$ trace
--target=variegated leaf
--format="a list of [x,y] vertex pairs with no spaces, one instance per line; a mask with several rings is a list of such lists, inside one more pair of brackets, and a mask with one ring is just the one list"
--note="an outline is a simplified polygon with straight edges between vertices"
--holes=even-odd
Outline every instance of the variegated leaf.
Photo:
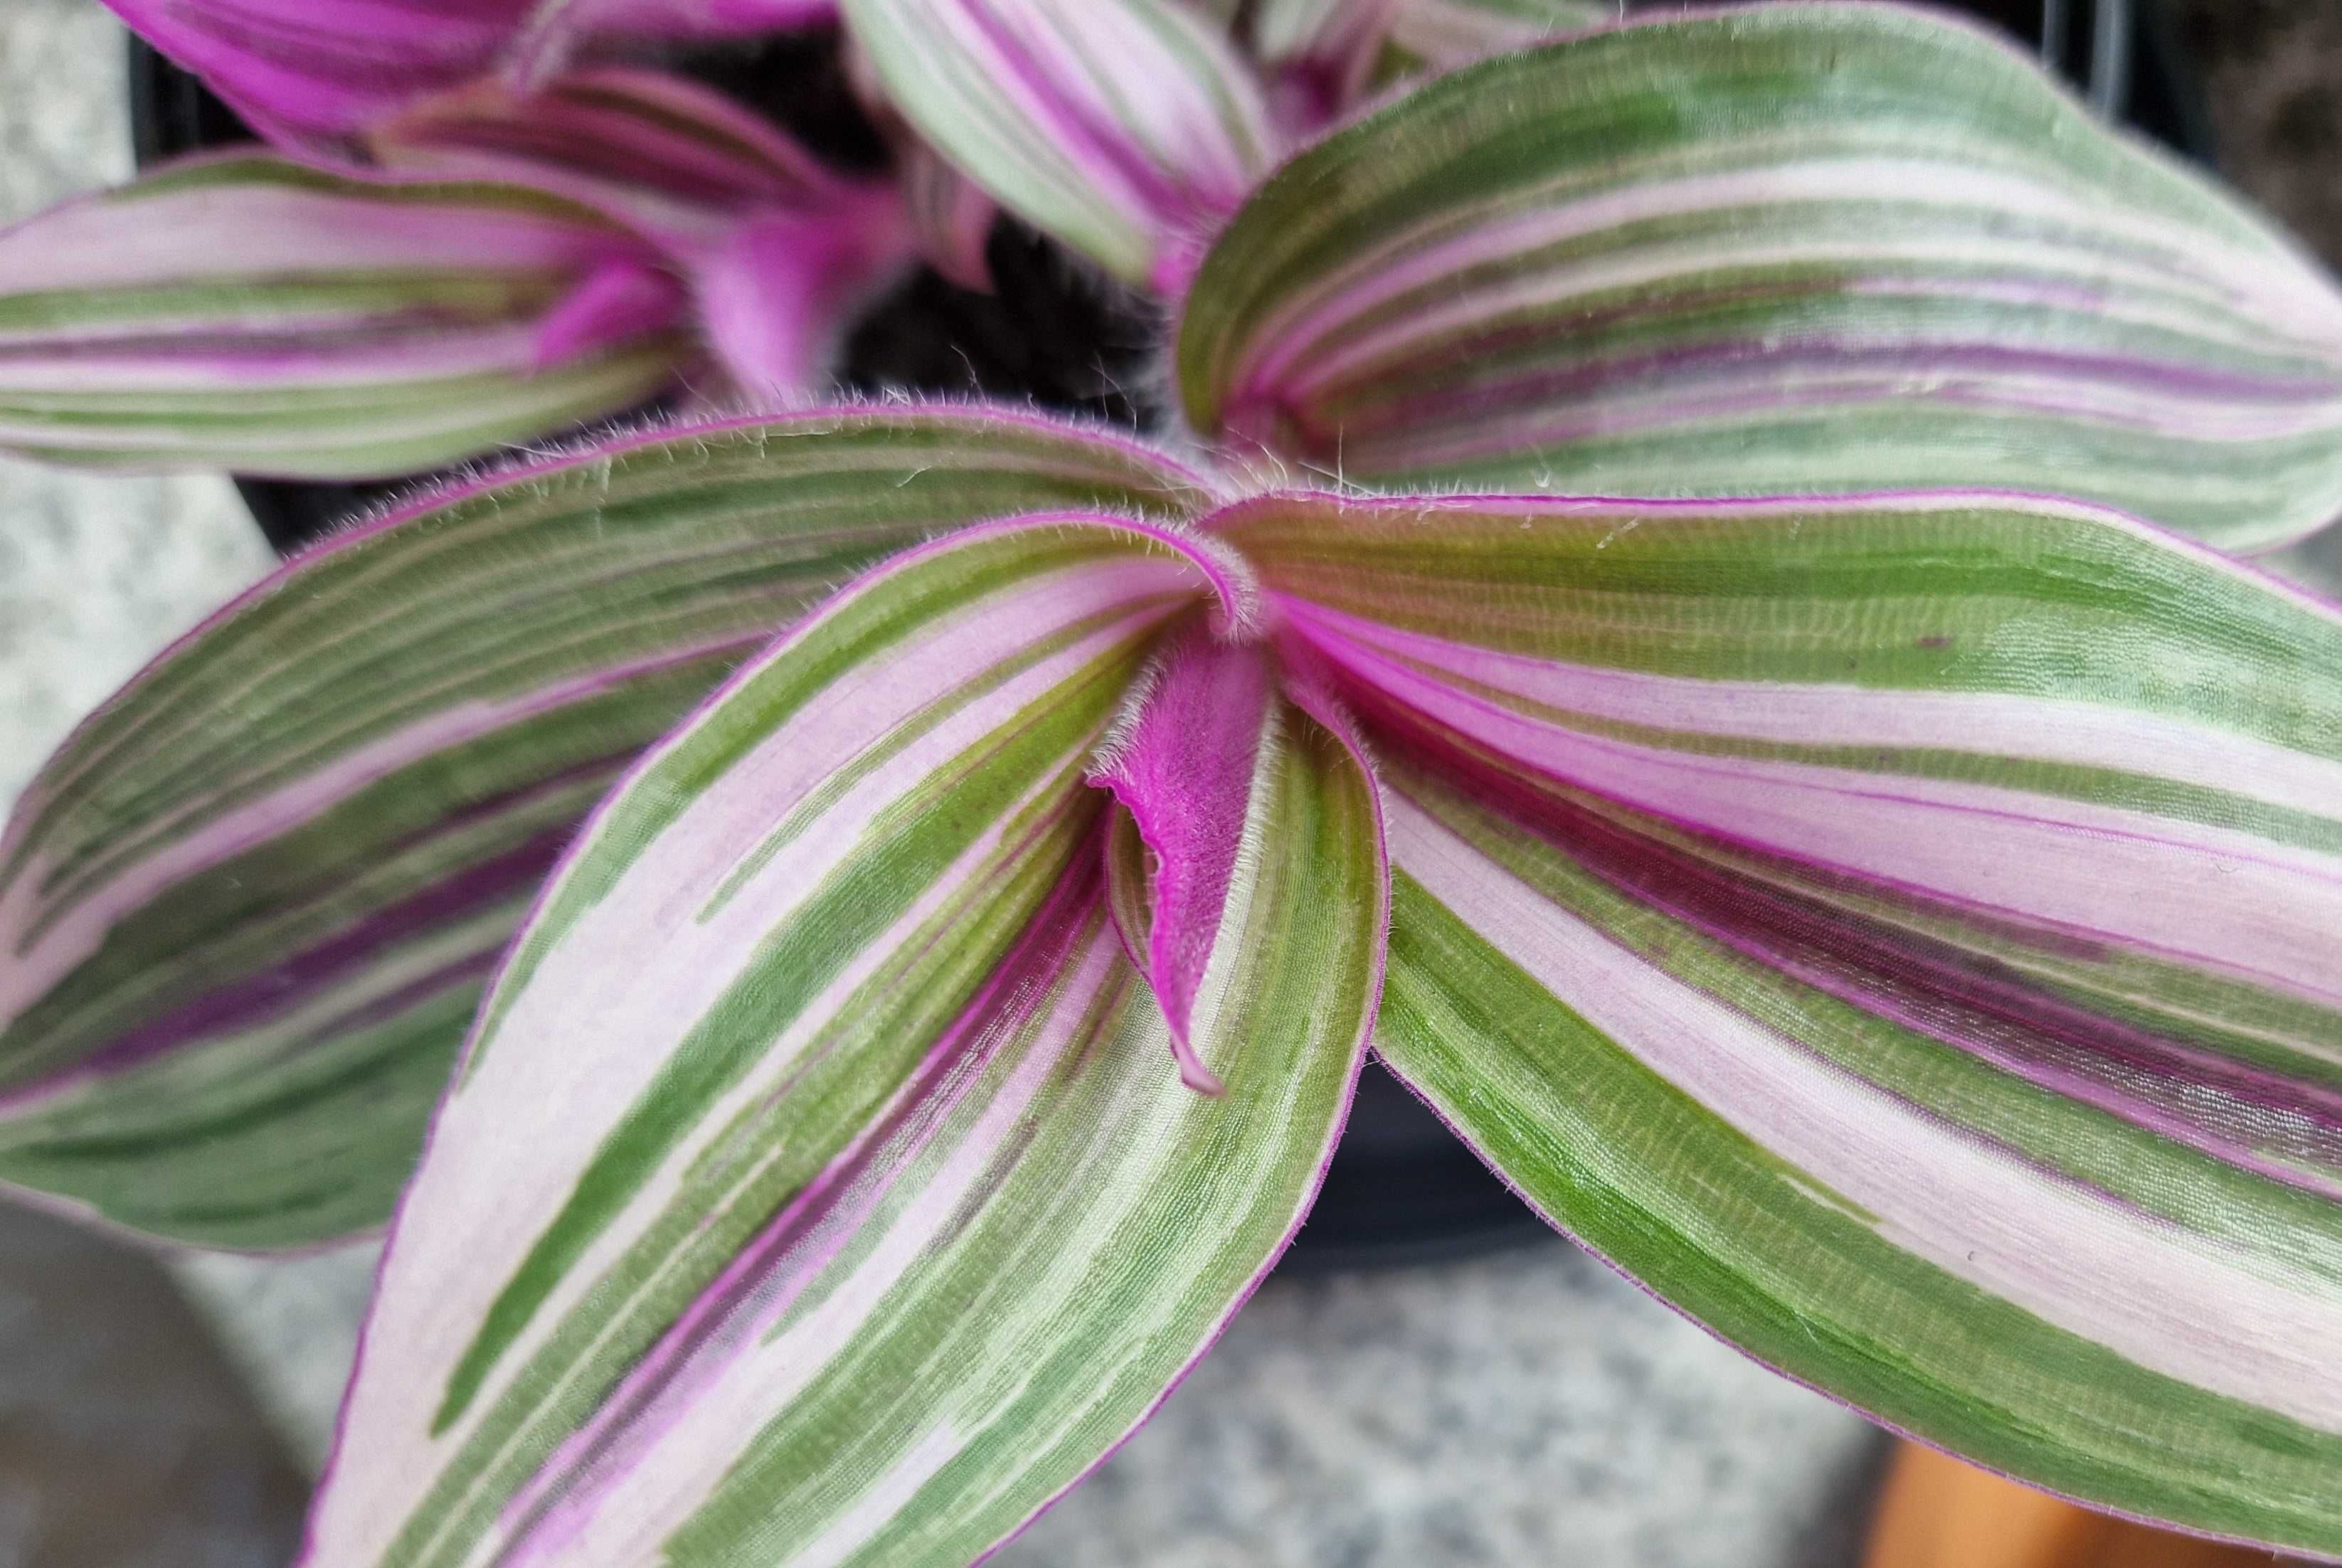
[[537,0],[305,0],[295,6],[282,0],[104,0],[131,28],[179,66],[197,75],[253,128],[288,150],[341,150],[367,125],[424,95],[453,86],[488,72]]
[[492,964],[578,821],[636,754],[805,606],[878,556],[966,522],[1066,505],[1176,514],[1202,499],[1178,466],[1110,438],[1007,414],[869,409],[720,424],[633,440],[438,494],[293,563],[165,654],[74,734],[22,797],[0,849],[0,1177],[115,1223],[177,1240],[258,1249],[298,1244],[379,1225],[411,1164],[427,1113]]
[[1953,484],[2085,495],[2231,546],[2264,546],[2321,526],[2342,506],[2342,295],[2287,239],[2197,176],[2102,126],[2022,56],[1967,27],[1897,6],[1817,3],[1748,7],[1608,29],[1465,68],[1342,130],[1286,165],[1227,226],[1188,293],[1178,347],[1179,382],[1192,424],[1375,487],[1527,488],[1576,494],[1793,494]]
[[859,306],[907,271],[916,242],[901,197],[892,186],[835,175],[777,129],[709,89],[661,73],[608,67],[567,73],[526,94],[494,82],[432,98],[371,134],[368,145],[390,167],[430,175],[497,178],[556,193],[596,207],[652,238],[689,292],[708,352],[750,403],[766,404],[817,388]]
[[0,234],[0,448],[62,464],[112,469],[212,467],[302,477],[392,477],[464,460],[636,405],[665,386],[691,351],[680,286],[663,277],[641,238],[586,207],[525,186],[349,178],[262,155],[240,155],[177,164],[118,190],[71,203]]
[[1205,1032],[1219,1099],[1180,1086],[1161,1014],[1123,954],[1102,904],[1101,793],[1084,783],[1086,761],[1158,633],[1214,588],[1241,622],[1242,566],[1210,542],[1128,522],[1070,516],[987,525],[892,563],[829,604],[649,756],[588,827],[499,977],[396,1229],[312,1537],[313,1564],[969,1562],[1018,1527],[1132,1428],[1216,1333],[1291,1233],[1318,1182],[1362,1055],[1378,978],[1384,882],[1372,783],[1337,735],[1297,729],[1275,779],[1277,824],[1246,896],[1251,941],[1229,947],[1213,992],[1247,1013],[1246,1027]]
[[604,209],[636,228],[687,240],[754,211],[812,212],[841,207],[858,187],[830,172],[777,127],[712,89],[664,72],[607,66],[573,71],[526,92],[500,80],[482,81],[426,99],[369,129],[365,142],[375,162],[390,169],[443,178],[506,180],[559,192]]
[[2342,1554],[2342,1381],[2329,1354],[2342,1313],[2342,614],[2205,551],[2081,504],[1950,494],[1769,503],[1271,500],[1246,505],[1219,532],[1256,563],[1284,624],[1338,668],[1383,768],[1397,893],[1380,1051],[1549,1216],[1749,1353],[1934,1443],[2086,1501],[2217,1533]]
[[1364,757],[1343,718],[1309,680],[1296,682],[1264,646],[1223,642],[1199,623],[1167,639],[1130,692],[1119,718],[1090,764],[1092,780],[1111,791],[1118,803],[1107,828],[1108,904],[1124,944],[1159,1001],[1184,1081],[1202,1094],[1219,1094],[1224,1087],[1207,1065],[1219,1038],[1261,1026],[1256,999],[1227,992],[1226,982],[1244,969],[1244,950],[1275,938],[1256,924],[1259,878],[1278,869],[1269,849],[1291,835],[1278,814],[1294,805],[1283,774],[1296,764],[1294,753],[1321,733],[1335,735]]
[[1175,0],[844,0],[847,20],[895,105],[938,150],[1010,210],[1127,281],[1169,288],[1184,278],[1205,234],[1236,205],[1276,155],[1276,145],[1256,80],[1221,35]]
[[1511,50],[1530,47],[1556,35],[1587,29],[1621,19],[1626,9],[1622,0],[1396,0],[1387,34],[1392,46],[1421,65],[1444,70]]

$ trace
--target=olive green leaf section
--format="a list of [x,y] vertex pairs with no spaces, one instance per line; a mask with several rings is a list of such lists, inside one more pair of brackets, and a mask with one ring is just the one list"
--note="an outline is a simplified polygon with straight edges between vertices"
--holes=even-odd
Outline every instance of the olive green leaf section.
[[1625,10],[1622,0],[1391,0],[1388,42],[1404,58],[1421,65],[1446,69],[1506,51],[1531,46],[1555,35],[1586,29],[1620,19]]
[[1279,796],[1224,983],[1247,1027],[1204,1032],[1219,1098],[1181,1086],[1165,1022],[1104,908],[1103,793],[1085,780],[1091,756],[1163,629],[1241,570],[1208,542],[1145,524],[1071,516],[988,524],[898,559],[830,603],[654,752],[590,824],[498,980],[395,1232],[336,1456],[311,1525],[316,1568],[421,1568],[493,1561],[566,1564],[963,1564],[983,1554],[1076,1479],[1150,1411],[1267,1269],[1313,1195],[1363,1054],[1376,987],[1386,886],[1372,781],[1337,734],[1300,720],[1269,786]]
[[378,1226],[387,1215],[488,970],[579,821],[636,754],[812,602],[895,549],[976,520],[1072,506],[1174,515],[1201,502],[1196,481],[1166,459],[1109,437],[1012,414],[853,409],[716,424],[621,441],[426,498],[288,565],[153,664],[69,739],[17,803],[0,857],[0,1179],[116,1223],[177,1241],[258,1250],[303,1244]]
[[2230,547],[2267,547],[2320,527],[2342,510],[2342,300],[2327,277],[2262,219],[2177,164],[2105,128],[2014,49],[1968,26],[1896,5],[1764,5],[1604,29],[1465,67],[1312,145],[1280,169],[1231,220],[1195,277],[1179,329],[1176,374],[1189,422],[1203,436],[1259,446],[1297,468],[1387,490],[1450,487],[1611,495],[1790,495],[1943,486],[2054,493],[2099,501]]

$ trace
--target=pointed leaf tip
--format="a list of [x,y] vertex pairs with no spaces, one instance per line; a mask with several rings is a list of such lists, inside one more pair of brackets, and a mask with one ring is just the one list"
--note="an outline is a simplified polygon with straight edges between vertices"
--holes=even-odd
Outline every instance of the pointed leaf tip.
[[[1246,860],[1257,864],[1263,850],[1256,835],[1268,828],[1251,810],[1264,767],[1273,766],[1280,746],[1268,654],[1261,646],[1225,644],[1194,625],[1169,641],[1135,685],[1116,724],[1090,765],[1090,779],[1115,795],[1146,848],[1149,871],[1143,894],[1149,911],[1142,964],[1166,1018],[1183,1079],[1205,1094],[1220,1093],[1220,1080],[1206,1065],[1193,1039],[1197,1002],[1216,950],[1243,935],[1222,929]],[[1109,865],[1126,875],[1130,855],[1113,854]],[[1117,908],[1130,896],[1116,891]]]
[[[1243,992],[1247,967],[1308,941],[1273,921],[1297,917],[1278,882],[1302,874],[1295,862],[1320,854],[1356,861],[1368,868],[1363,885],[1379,889],[1384,881],[1377,798],[1362,747],[1346,720],[1321,701],[1313,684],[1286,690],[1277,654],[1265,644],[1231,644],[1193,622],[1169,635],[1134,686],[1089,765],[1088,777],[1116,801],[1105,847],[1109,907],[1165,1017],[1183,1082],[1202,1094],[1218,1094],[1224,1085],[1214,1064],[1226,1058],[1245,1030],[1257,1026],[1259,1001]],[[1365,807],[1350,840],[1311,842],[1312,788],[1347,792]],[[1316,909],[1301,918],[1354,929],[1370,950],[1381,951],[1384,893],[1346,909]]]

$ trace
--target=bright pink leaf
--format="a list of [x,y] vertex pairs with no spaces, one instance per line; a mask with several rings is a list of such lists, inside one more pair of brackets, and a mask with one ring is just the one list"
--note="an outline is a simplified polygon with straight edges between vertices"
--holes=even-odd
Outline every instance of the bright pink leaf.
[[716,355],[743,391],[755,397],[793,392],[814,384],[858,305],[887,283],[910,258],[909,238],[894,203],[876,196],[869,203],[815,215],[778,214],[738,225],[725,239],[699,253],[691,265],[704,329]]
[[196,75],[258,132],[280,145],[300,150],[341,149],[364,128],[419,96],[456,85],[488,71],[530,9],[531,0],[309,0],[296,8],[274,0],[105,0],[127,25],[178,65]]
[[533,369],[542,371],[607,349],[647,333],[664,330],[682,317],[688,305],[685,289],[674,274],[642,258],[620,256],[603,263],[547,313],[538,330]]
[[1271,671],[1265,649],[1219,643],[1199,624],[1166,646],[1143,678],[1092,768],[1092,780],[1110,791],[1131,817],[1152,858],[1150,928],[1142,943],[1133,932],[1125,934],[1153,984],[1171,1028],[1173,1047],[1184,1081],[1201,1093],[1217,1094],[1223,1087],[1192,1046],[1191,1027],[1197,995],[1215,951],[1244,849],[1251,804],[1276,721]]

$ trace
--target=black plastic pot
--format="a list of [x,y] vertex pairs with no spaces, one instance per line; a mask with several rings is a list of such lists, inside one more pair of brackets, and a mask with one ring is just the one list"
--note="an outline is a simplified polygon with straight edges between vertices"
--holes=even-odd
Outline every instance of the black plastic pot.
[[[976,390],[1125,420],[1134,416],[1116,371],[1141,367],[1153,328],[1141,305],[1084,286],[1030,237],[1004,224],[991,248],[1002,298],[982,299],[924,276],[885,309],[848,353],[859,379],[937,390]],[[1370,1063],[1318,1202],[1283,1268],[1307,1273],[1448,1260],[1551,1237],[1551,1233],[1400,1084]],[[1982,15],[2037,48],[2102,106],[2170,145],[2209,161],[2208,121],[2182,71],[2159,5],[2142,0],[1982,0],[1952,8]],[[193,79],[134,41],[129,68],[135,142],[140,163],[250,139],[236,117]],[[286,552],[398,486],[325,484],[241,479],[238,486],[270,543]],[[851,111],[849,99],[817,79],[800,101],[764,105],[786,120]]]

